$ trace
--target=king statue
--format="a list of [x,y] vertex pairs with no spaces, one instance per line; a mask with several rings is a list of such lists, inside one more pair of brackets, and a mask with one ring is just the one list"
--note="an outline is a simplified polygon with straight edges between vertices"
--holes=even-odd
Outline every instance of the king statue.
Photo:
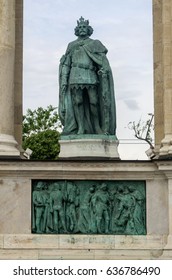
[[98,40],[94,40],[90,38],[93,32],[93,28],[89,25],[89,21],[82,17],[77,21],[77,25],[75,29],[75,34],[78,38],[74,41],[70,42],[65,53],[60,60],[59,75],[59,116],[64,127],[62,134],[65,135],[81,135],[81,139],[83,134],[116,135],[116,114],[113,79],[112,72],[107,57],[106,58],[107,51],[106,47]]

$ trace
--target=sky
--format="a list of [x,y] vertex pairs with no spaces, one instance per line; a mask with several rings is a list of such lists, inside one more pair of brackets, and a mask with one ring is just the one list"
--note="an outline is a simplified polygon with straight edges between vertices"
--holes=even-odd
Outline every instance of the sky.
[[24,114],[28,108],[33,109],[40,107],[46,108],[50,104],[58,108],[58,74],[59,60],[66,50],[68,43],[76,39],[74,32],[77,20],[82,16],[89,21],[94,30],[93,34],[90,38],[99,40],[105,45],[108,50],[107,56],[111,66],[114,79],[116,104],[117,110],[117,135],[120,144],[118,148],[121,159],[129,159],[136,160],[147,159],[145,152],[149,147],[148,145],[136,140],[133,132],[127,128],[130,121],[148,120],[148,113],[153,113],[153,45],[152,22],[152,0],[92,0],[88,1],[80,0],[24,0],[24,41],[23,70],[24,68],[23,90]]

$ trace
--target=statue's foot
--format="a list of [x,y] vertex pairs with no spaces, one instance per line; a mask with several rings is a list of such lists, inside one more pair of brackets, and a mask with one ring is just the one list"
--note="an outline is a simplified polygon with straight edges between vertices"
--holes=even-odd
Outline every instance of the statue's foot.
[[98,134],[104,134],[102,130],[100,129],[102,128],[97,128],[95,130],[97,135]]
[[73,225],[70,225],[70,229],[71,231],[75,228],[74,227]]
[[76,228],[77,229],[74,229],[73,233],[76,233],[80,231]]
[[36,233],[41,234],[44,232],[40,230],[37,230]]
[[79,129],[77,133],[78,135],[83,134],[84,134],[84,130],[83,129]]

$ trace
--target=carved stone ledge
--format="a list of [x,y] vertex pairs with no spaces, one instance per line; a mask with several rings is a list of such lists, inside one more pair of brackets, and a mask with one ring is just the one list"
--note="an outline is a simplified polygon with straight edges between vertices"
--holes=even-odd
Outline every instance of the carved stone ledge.
[[95,236],[89,235],[50,235],[34,235],[32,234],[28,235],[24,235],[4,235],[4,249],[47,249],[51,249],[58,250],[56,249],[67,250],[74,249],[76,250],[81,249],[86,250],[90,249],[91,250],[110,250],[108,249],[125,250],[158,250],[165,249],[167,242],[167,236],[162,235],[142,236],[115,236],[109,235],[111,236],[100,235],[102,236],[96,235]]

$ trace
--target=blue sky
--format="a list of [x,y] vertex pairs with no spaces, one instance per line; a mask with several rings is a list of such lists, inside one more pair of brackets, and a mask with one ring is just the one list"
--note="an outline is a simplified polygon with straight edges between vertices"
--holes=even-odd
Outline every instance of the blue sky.
[[[152,14],[152,0],[92,0],[88,1],[80,0],[24,0],[24,83],[23,87],[24,95],[24,113],[27,108],[35,109],[40,106],[46,107],[50,104],[58,107],[58,67],[60,58],[64,53],[69,42],[76,39],[74,33],[74,29],[76,25],[76,20],[82,16],[89,21],[94,30],[92,37],[94,39],[98,39],[108,48],[108,57],[113,73],[114,78],[117,113],[117,135],[119,139],[134,139],[133,134],[127,127],[128,122],[133,120],[146,119],[148,113],[153,112],[153,69]],[[149,147],[143,144],[135,145],[128,145],[120,144],[119,151],[122,159],[146,159],[144,151]],[[125,141],[121,142],[131,142],[131,140]]]

